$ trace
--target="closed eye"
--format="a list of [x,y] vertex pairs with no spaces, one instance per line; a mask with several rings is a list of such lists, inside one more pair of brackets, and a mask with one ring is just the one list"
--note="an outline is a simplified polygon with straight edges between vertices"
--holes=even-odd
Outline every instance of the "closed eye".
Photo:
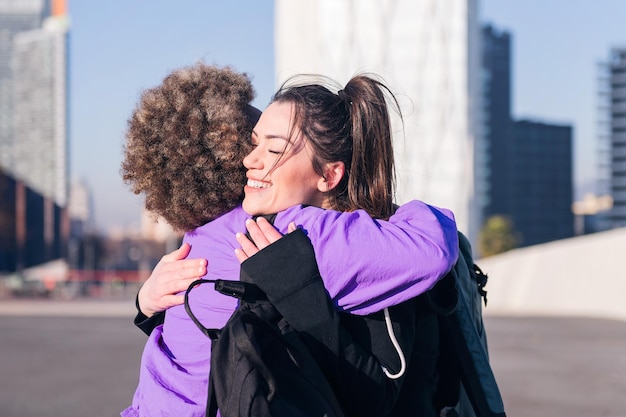
[[257,136],[254,130],[249,138],[249,144],[254,147],[258,146],[259,145],[259,141]]
[[271,146],[268,146],[268,152],[272,154],[279,155],[286,154],[290,146],[290,142],[281,137],[277,137],[275,138],[271,138]]

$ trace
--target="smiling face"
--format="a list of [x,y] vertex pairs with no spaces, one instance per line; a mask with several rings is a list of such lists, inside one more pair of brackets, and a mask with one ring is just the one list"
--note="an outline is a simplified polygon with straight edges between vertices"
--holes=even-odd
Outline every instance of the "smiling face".
[[252,133],[253,150],[242,160],[247,170],[247,183],[244,188],[245,196],[243,203],[244,210],[250,215],[273,214],[295,205],[303,204],[329,208],[328,200],[324,192],[327,186],[326,180],[313,169],[311,146],[298,129],[291,128],[293,104],[286,102],[273,102],[262,114]]

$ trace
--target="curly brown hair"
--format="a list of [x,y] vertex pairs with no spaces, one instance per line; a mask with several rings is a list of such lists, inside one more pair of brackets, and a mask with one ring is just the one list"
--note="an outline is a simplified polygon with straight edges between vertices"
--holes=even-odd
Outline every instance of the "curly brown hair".
[[176,230],[189,231],[210,221],[232,209],[242,201],[245,181],[245,171],[242,160],[250,151],[250,133],[260,112],[249,105],[255,93],[247,74],[236,72],[229,67],[219,67],[199,64],[175,70],[165,77],[161,85],[143,92],[136,108],[128,122],[122,167],[123,180],[135,194],[144,193],[146,209],[163,218]]

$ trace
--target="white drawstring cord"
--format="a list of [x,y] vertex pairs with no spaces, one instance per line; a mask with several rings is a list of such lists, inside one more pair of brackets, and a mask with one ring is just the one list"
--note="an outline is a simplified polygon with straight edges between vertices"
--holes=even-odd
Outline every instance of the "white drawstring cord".
[[395,336],[390,317],[389,313],[388,308],[384,308],[384,314],[385,320],[389,336],[398,354],[401,363],[401,367],[398,373],[394,374],[390,373],[384,366],[382,368],[387,377],[391,379],[396,379],[400,377],[405,373],[406,369],[406,362],[405,357],[401,348]]

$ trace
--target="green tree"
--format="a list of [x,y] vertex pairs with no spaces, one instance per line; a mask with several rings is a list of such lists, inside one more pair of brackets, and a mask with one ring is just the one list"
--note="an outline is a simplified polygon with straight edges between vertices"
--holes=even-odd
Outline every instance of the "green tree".
[[501,215],[495,215],[487,219],[479,235],[479,249],[481,257],[485,257],[505,252],[517,247],[519,242],[518,234],[515,231],[513,223],[509,217]]

